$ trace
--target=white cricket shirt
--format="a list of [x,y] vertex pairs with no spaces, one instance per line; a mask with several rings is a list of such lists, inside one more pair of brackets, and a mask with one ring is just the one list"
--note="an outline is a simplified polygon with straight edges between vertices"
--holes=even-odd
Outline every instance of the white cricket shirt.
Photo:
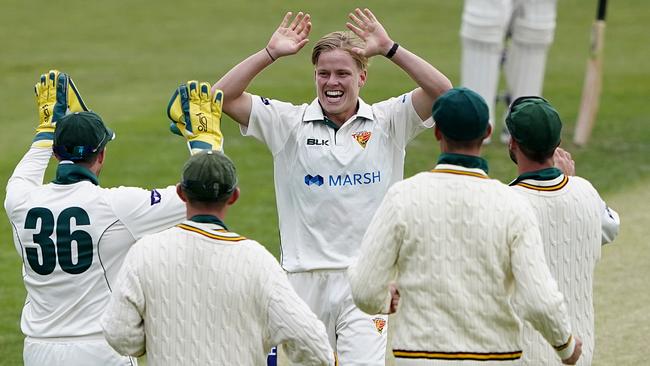
[[370,105],[359,99],[357,112],[337,130],[327,124],[317,98],[310,104],[295,105],[252,95],[252,109],[248,127],[241,126],[242,135],[253,136],[266,144],[273,156],[275,189],[280,228],[282,257],[281,262],[284,269],[290,272],[297,272],[318,269],[346,269],[357,255],[363,235],[374,213],[388,189],[393,183],[402,179],[406,144],[424,129],[433,125],[433,119],[422,122],[412,105],[411,93]]
[[71,162],[62,162],[57,169],[57,183],[42,184],[45,169],[52,153],[51,149],[31,148],[17,166],[7,185],[5,209],[13,227],[15,247],[23,261],[23,278],[28,295],[22,312],[21,329],[25,335],[38,338],[63,337],[101,336],[100,316],[107,304],[112,286],[129,247],[143,235],[162,230],[182,221],[185,215],[185,206],[176,194],[174,186],[151,190],[130,187],[104,188],[98,186],[96,178],[90,171]]

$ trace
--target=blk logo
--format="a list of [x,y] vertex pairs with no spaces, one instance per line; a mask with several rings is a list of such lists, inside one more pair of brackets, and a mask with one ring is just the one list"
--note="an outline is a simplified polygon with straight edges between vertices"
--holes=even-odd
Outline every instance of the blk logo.
[[304,180],[305,184],[309,186],[313,184],[320,186],[324,184],[324,178],[320,175],[313,176],[309,174],[307,174],[304,178]]
[[307,141],[307,145],[310,146],[329,146],[329,140],[325,139],[320,139],[308,138]]
[[154,188],[151,192],[151,206],[152,206],[161,202],[161,194],[155,189]]

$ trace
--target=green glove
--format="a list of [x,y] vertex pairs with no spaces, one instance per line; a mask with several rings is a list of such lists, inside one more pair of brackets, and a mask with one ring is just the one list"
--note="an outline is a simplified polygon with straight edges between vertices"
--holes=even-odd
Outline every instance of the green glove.
[[39,81],[35,86],[36,101],[38,108],[39,120],[32,146],[47,148],[51,148],[53,140],[55,125],[57,121],[70,112],[79,112],[88,110],[81,97],[72,80],[68,75],[57,70],[51,70],[46,74],[42,74]]
[[210,94],[210,84],[206,82],[200,82],[193,80],[180,85],[173,94],[168,105],[167,112],[168,116],[172,122],[170,126],[171,132],[185,137],[191,154],[206,150],[223,150],[223,136],[220,128],[222,112],[223,93],[220,89]]

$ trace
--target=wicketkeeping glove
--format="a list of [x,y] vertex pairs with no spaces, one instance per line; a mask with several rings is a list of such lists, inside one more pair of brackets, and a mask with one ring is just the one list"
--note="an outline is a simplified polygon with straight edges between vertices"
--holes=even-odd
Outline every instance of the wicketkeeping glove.
[[168,105],[167,114],[171,121],[170,128],[171,132],[185,137],[191,154],[206,150],[223,150],[223,137],[220,126],[222,113],[223,93],[220,89],[210,94],[210,84],[206,82],[200,82],[193,80],[179,86],[173,94]]
[[35,86],[36,101],[38,108],[39,120],[32,146],[50,148],[53,142],[55,123],[68,113],[88,110],[81,97],[72,80],[68,75],[57,70],[51,70],[46,74],[42,74],[39,81]]

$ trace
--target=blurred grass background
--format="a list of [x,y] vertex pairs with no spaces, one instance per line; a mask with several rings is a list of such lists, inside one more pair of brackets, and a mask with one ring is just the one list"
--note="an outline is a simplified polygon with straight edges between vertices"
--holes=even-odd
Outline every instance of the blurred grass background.
[[[87,1],[3,0],[0,15],[0,101],[3,129],[0,138],[0,182],[6,182],[18,160],[29,146],[37,119],[32,87],[40,74],[54,67],[71,74],[90,108],[98,112],[117,134],[117,139],[108,146],[107,163],[100,178],[102,186],[131,185],[148,188],[173,184],[179,179],[181,165],[188,156],[183,140],[167,132],[166,104],[175,86],[191,78],[213,82],[247,56],[263,47],[286,11],[307,11],[313,16],[311,41],[299,55],[281,60],[263,72],[248,89],[255,93],[296,103],[309,102],[314,98],[313,70],[309,60],[312,43],[327,32],[344,28],[348,12],[356,6],[369,6],[397,42],[431,62],[453,81],[459,83],[461,1],[426,0],[364,2],[339,0],[321,2],[252,0],[239,2],[209,1]],[[564,121],[563,146],[573,154],[579,175],[590,180],[622,218],[622,231],[615,244],[604,248],[596,279],[597,349],[594,365],[646,365],[650,360],[644,350],[650,328],[649,244],[650,198],[650,49],[646,40],[650,14],[650,4],[645,0],[621,0],[610,3],[606,32],[604,85],[598,121],[588,148],[578,149],[570,143],[579,102],[589,44],[590,25],[595,14],[596,0],[561,0],[558,5],[558,27],[548,60],[544,94],[558,109]],[[230,228],[265,244],[273,253],[279,252],[271,156],[259,142],[241,137],[235,124],[227,116],[223,122],[226,150],[238,167],[243,197],[226,218]],[[22,336],[19,325],[20,313],[25,294],[21,279],[20,258],[15,252],[9,222],[5,219],[0,221],[0,365],[22,364]],[[368,81],[361,94],[369,104],[412,89],[415,85],[403,72],[383,58],[371,59]],[[434,167],[438,149],[431,133],[425,131],[408,148],[405,176]],[[517,174],[504,146],[495,142],[485,149],[491,176],[506,182]],[[45,179],[53,177],[52,163]]]

